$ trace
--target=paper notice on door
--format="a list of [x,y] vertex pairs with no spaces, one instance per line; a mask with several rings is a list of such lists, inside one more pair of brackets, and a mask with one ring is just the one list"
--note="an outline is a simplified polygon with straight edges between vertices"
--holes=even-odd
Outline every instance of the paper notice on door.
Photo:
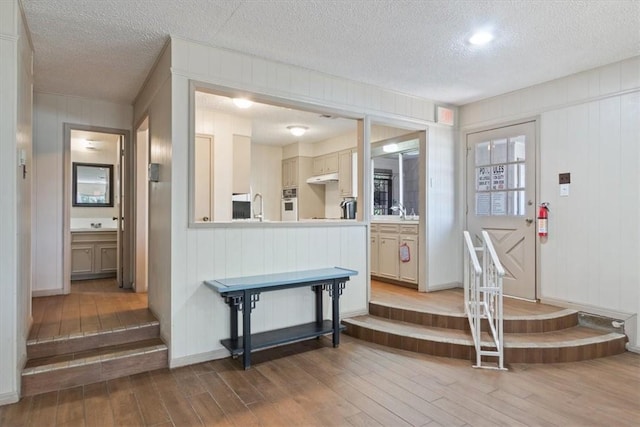
[[496,165],[492,167],[492,190],[504,190],[506,187],[506,165]]
[[491,193],[476,193],[476,216],[489,216],[491,213]]
[[491,215],[507,215],[507,192],[496,192],[491,194]]
[[488,166],[476,168],[476,178],[477,186],[476,191],[489,191],[491,188],[491,182],[492,178],[491,167]]

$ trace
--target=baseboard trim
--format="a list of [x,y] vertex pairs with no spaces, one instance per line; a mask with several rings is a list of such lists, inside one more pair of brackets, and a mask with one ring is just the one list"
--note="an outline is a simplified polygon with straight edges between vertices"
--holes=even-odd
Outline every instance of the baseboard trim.
[[59,289],[37,290],[33,290],[32,293],[32,297],[43,297],[48,296],[63,295],[65,294],[64,289],[60,288]]
[[627,350],[634,353],[640,354],[640,347],[636,346],[633,346],[627,345]]
[[169,364],[170,369],[172,369],[184,366],[225,358],[230,356],[229,351],[223,348],[216,350],[182,357],[173,359],[170,359]]
[[364,309],[362,310],[358,310],[346,312],[341,314],[341,318],[348,318],[357,316],[366,315],[368,314],[368,309]]
[[0,406],[11,404],[15,403],[19,401],[19,393],[17,392],[8,392],[10,393],[6,393],[0,394]]
[[635,314],[606,309],[586,304],[580,304],[558,299],[552,298],[541,297],[540,302],[545,304],[558,306],[572,309],[615,319],[626,321],[635,316]]
[[452,282],[448,283],[430,286],[427,287],[426,292],[438,291],[443,290],[459,288],[463,287],[461,283],[457,282]]

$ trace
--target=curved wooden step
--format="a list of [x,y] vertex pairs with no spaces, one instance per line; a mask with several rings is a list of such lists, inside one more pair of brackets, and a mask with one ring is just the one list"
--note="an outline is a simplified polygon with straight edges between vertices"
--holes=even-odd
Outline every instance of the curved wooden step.
[[[369,306],[370,315],[386,319],[406,322],[424,326],[470,331],[469,323],[466,315],[463,311],[459,312],[439,310],[433,308],[425,309],[403,306],[387,302],[377,301],[370,301]],[[542,313],[517,315],[505,313],[503,326],[505,333],[540,333],[561,330],[577,326],[579,321],[577,310],[558,308],[557,310]],[[488,326],[483,324],[482,330],[488,331]]]
[[[625,351],[626,336],[618,333],[609,333],[580,326],[574,326],[569,328],[543,333],[505,333],[505,363],[549,363],[578,361],[619,354]],[[372,316],[360,316],[346,319],[341,322],[346,326],[346,333],[359,339],[391,347],[437,356],[471,360],[475,359],[475,350],[470,332],[462,330],[422,325]],[[483,345],[490,343],[488,335],[483,334]]]

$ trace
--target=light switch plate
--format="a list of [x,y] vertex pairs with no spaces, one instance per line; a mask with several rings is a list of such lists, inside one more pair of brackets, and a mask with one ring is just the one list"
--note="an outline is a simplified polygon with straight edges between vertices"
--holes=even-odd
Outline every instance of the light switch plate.
[[157,163],[150,163],[148,166],[148,178],[150,182],[158,182],[159,180],[159,164]]

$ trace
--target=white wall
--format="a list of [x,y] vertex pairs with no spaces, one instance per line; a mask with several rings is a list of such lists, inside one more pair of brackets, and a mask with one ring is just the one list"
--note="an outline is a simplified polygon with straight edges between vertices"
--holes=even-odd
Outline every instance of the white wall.
[[34,206],[35,266],[33,288],[34,295],[49,295],[63,292],[63,205],[64,141],[63,128],[65,123],[130,130],[132,122],[132,107],[103,101],[62,95],[36,93],[34,99],[34,189],[35,193]]
[[[134,119],[136,123],[148,115],[149,150],[150,148],[149,163],[159,163],[159,181],[149,183],[148,252],[148,307],[160,321],[161,334],[166,343],[171,343],[172,321],[171,303],[172,295],[172,209],[172,179],[173,175],[172,166],[172,88],[170,72],[171,47],[167,46],[161,55],[135,102]],[[188,136],[184,135],[182,142],[186,147]]]
[[[601,314],[625,317],[625,313],[636,315],[640,310],[640,269],[637,264],[640,257],[640,192],[640,75],[640,56],[465,106],[461,110],[464,130],[524,118],[539,116],[541,133],[539,143],[540,155],[538,201],[550,201],[549,240],[539,247],[540,294],[543,301],[573,306]],[[559,197],[558,173],[571,172],[570,197]],[[633,346],[640,341],[640,320],[631,316],[626,324]]]
[[[33,52],[22,17],[18,1],[0,1],[0,344],[0,364],[2,371],[0,378],[0,405],[17,401],[20,393],[20,374],[26,360],[26,340],[30,325],[31,307],[30,303],[32,259],[31,202],[32,170],[32,89],[33,79],[32,68]],[[25,177],[17,162],[19,150],[24,150],[27,172]]]
[[462,280],[462,258],[460,250],[460,244],[462,232],[462,224],[460,220],[460,213],[465,209],[459,201],[459,183],[456,172],[463,166],[458,163],[456,136],[457,130],[451,127],[433,125],[429,127],[427,144],[428,150],[428,171],[427,184],[428,233],[427,237],[428,255],[427,285],[429,290],[435,290],[461,284]]

